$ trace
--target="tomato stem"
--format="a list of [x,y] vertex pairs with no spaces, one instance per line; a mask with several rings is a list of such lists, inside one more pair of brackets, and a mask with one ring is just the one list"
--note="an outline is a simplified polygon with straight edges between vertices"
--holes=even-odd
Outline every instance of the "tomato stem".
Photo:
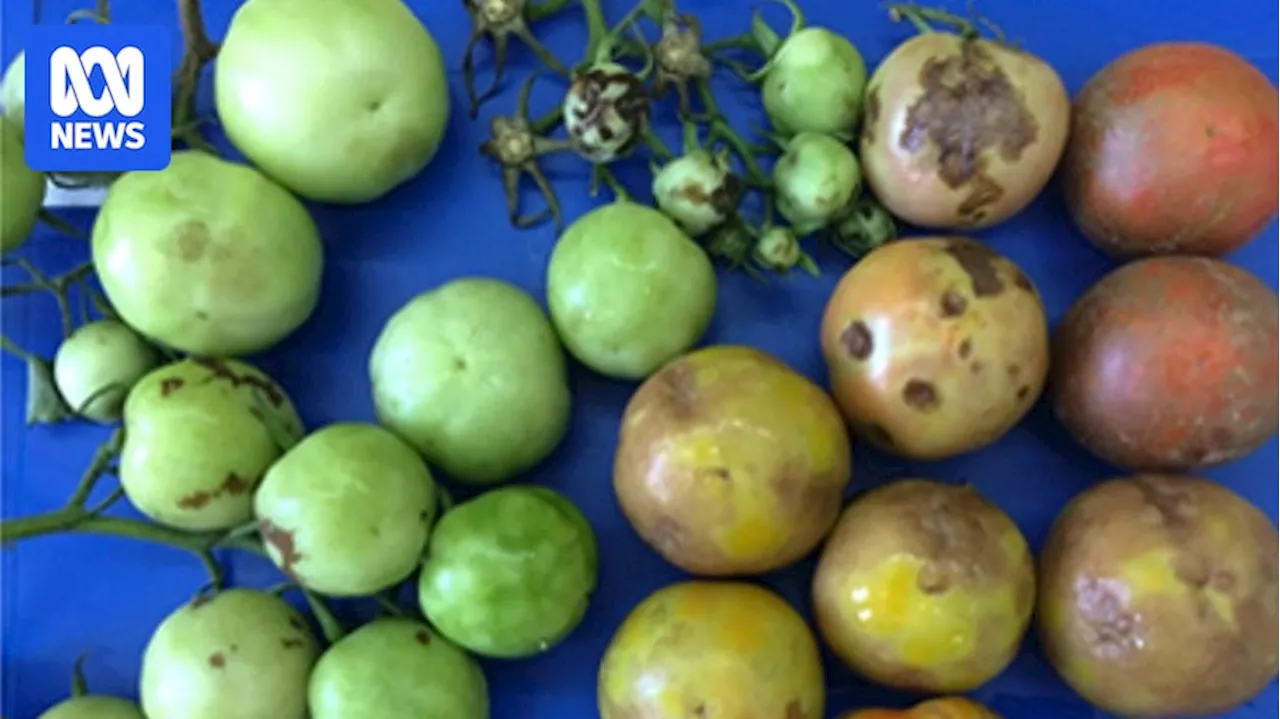
[[84,664],[88,657],[87,653],[82,653],[77,658],[73,665],[71,687],[70,694],[72,698],[86,696],[89,692],[83,669]]
[[203,68],[215,59],[219,51],[219,46],[210,40],[205,29],[200,0],[177,0],[179,22],[184,44],[183,54],[175,79],[177,85],[172,113],[172,125],[176,137],[190,148],[212,151],[211,147],[198,133],[199,122],[196,111],[196,100]]
[[930,34],[936,32],[934,28],[928,24],[919,11],[920,9],[913,3],[904,3],[900,4],[890,4],[888,7],[890,17],[894,22],[898,22],[904,19],[910,22],[920,34]]
[[605,42],[609,34],[609,30],[600,0],[579,0],[587,24],[588,34],[586,49],[582,66],[588,66],[595,61],[601,45]]
[[342,624],[322,597],[304,588],[300,588],[304,598],[321,629],[322,634],[330,645],[336,643],[345,635],[346,631]]
[[524,7],[523,14],[526,23],[533,24],[549,18],[559,13],[570,5],[571,0],[548,0],[545,2],[527,2]]

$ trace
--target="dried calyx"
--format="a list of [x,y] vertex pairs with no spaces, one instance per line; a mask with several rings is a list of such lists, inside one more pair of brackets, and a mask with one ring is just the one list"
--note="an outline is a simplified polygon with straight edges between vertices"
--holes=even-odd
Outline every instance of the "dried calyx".
[[[510,221],[515,227],[524,228],[534,225],[549,217],[553,218],[557,233],[562,229],[563,221],[558,198],[548,179],[538,164],[539,157],[571,148],[567,141],[547,138],[545,134],[561,122],[561,111],[557,109],[535,122],[530,121],[528,113],[532,88],[538,76],[536,72],[525,80],[520,92],[516,114],[509,116],[495,116],[490,123],[490,139],[483,143],[480,149],[483,154],[497,161],[502,169],[503,185]],[[533,179],[548,207],[534,215],[522,215],[519,210],[520,178],[527,174]]]
[[695,16],[676,12],[673,4],[665,3],[659,11],[661,19],[661,36],[652,48],[656,69],[654,85],[654,94],[661,99],[670,88],[676,91],[681,115],[687,117],[690,113],[690,83],[709,81],[713,72],[712,62],[703,54],[701,24]]
[[977,39],[982,37],[982,29],[989,31],[998,43],[1009,44],[1005,32],[997,25],[987,18],[973,13],[967,18],[941,9],[921,6],[915,3],[891,3],[886,6],[891,19],[896,22],[905,21],[909,22],[922,34],[937,32],[930,23],[939,23],[952,27],[955,33],[967,39]]
[[[568,75],[568,69],[532,33],[530,26],[559,12],[570,4],[569,0],[549,0],[544,3],[532,3],[525,0],[462,0],[472,22],[472,32],[468,41],[462,66],[465,88],[469,102],[469,113],[472,118],[477,117],[480,106],[498,92],[505,70],[510,38],[515,37],[524,43],[546,67],[562,75]],[[493,46],[494,75],[489,88],[482,93],[477,93],[475,82],[475,52],[481,41],[489,37]]]

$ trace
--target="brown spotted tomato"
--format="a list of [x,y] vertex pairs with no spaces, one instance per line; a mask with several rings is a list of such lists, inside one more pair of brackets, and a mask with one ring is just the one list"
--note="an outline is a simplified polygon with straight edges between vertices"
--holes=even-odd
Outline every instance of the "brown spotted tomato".
[[979,241],[961,237],[924,237],[898,240],[872,251],[845,274],[830,297],[821,326],[821,342],[834,397],[852,430],[863,440],[886,451],[911,459],[932,460],[954,456],[989,445],[1013,428],[1031,408],[1045,385],[1049,362],[1048,324],[1039,292],[1018,265]]
[[899,45],[879,66],[868,83],[860,150],[865,178],[871,191],[891,213],[911,224],[936,229],[972,229],[996,225],[1024,209],[1048,183],[1064,151],[1070,121],[1070,100],[1059,74],[1041,58],[1003,42],[939,31],[922,34]]

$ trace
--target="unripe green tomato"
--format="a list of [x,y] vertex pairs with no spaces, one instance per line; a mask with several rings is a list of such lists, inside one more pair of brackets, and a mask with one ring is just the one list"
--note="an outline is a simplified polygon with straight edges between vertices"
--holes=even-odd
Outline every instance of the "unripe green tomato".
[[741,195],[741,185],[726,157],[716,155],[706,150],[700,149],[672,160],[653,177],[652,190],[657,206],[691,235],[700,236],[727,221],[737,210]]
[[37,719],[147,719],[136,704],[123,698],[105,695],[85,695],[85,696],[69,698],[50,708],[40,715]]
[[31,169],[26,163],[21,129],[6,117],[0,117],[0,254],[6,254],[19,248],[29,239],[44,201],[47,185],[44,174]]
[[708,255],[670,219],[654,208],[631,202],[616,202],[593,210],[577,219],[557,241],[548,265],[546,287],[551,318],[565,346],[579,361],[602,375],[622,379],[641,379],[692,347],[704,336],[716,308],[717,278]]
[[802,132],[818,132],[850,140],[859,122],[867,80],[867,70],[863,57],[849,40],[825,28],[809,27],[800,30],[786,39],[771,60],[762,86],[762,102],[774,128],[781,134],[790,135]]
[[308,690],[310,719],[489,719],[489,704],[487,682],[481,669],[472,657],[433,632],[427,625],[410,619],[383,618],[362,626],[339,640],[322,655],[311,676]]
[[472,484],[488,484],[508,480],[541,462],[563,440],[569,424],[571,399],[565,356],[550,321],[534,299],[516,286],[494,279],[466,278],[452,281],[412,299],[389,319],[376,341],[369,364],[374,403],[379,421],[412,445],[456,481]]
[[164,171],[126,173],[112,184],[94,224],[92,235],[93,258],[106,295],[122,319],[140,333],[176,350],[203,356],[235,356],[254,353],[273,346],[300,326],[310,315],[318,300],[324,254],[317,228],[301,202],[253,168],[196,151],[177,151]]
[[439,506],[434,481],[424,461],[410,446],[389,431],[372,424],[340,423],[321,428],[304,438],[269,469],[254,498],[254,509],[269,556],[281,570],[309,589],[334,596],[370,595],[406,579],[418,565]]
[[125,399],[131,388],[157,364],[159,357],[155,350],[124,324],[111,320],[102,320],[86,324],[77,329],[59,346],[53,361],[53,373],[57,389],[68,407],[86,419],[103,423],[119,419]]
[[227,529],[252,519],[252,493],[267,470],[282,454],[282,445],[302,437],[302,424],[290,399],[276,383],[259,370],[241,361],[189,359],[159,367],[146,375],[131,389],[124,407],[125,438],[120,457],[119,478],[126,495],[141,512],[161,524],[192,531]]
[[419,173],[434,158],[443,138],[450,113],[448,81],[440,50],[429,32],[402,0],[247,0],[234,14],[219,51],[214,78],[215,103],[220,123],[232,143],[263,171],[304,198],[340,204],[373,201]]
[[592,527],[573,503],[555,491],[540,487],[511,487],[490,491],[458,506],[442,518],[432,536],[419,579],[419,601],[425,617],[448,639],[479,655],[502,658],[522,658],[546,651],[568,636],[582,620],[597,582],[598,552]]
[[25,51],[20,51],[13,59],[6,69],[0,84],[0,105],[3,105],[3,116],[17,126],[20,137],[23,133],[25,118]]
[[802,131],[788,141],[785,152],[775,165],[773,173],[778,209],[799,236],[807,235],[839,219],[849,210],[861,191],[862,177],[860,166],[851,149],[843,142],[828,135]]
[[141,705],[148,719],[305,719],[307,680],[320,650],[302,615],[278,596],[250,589],[230,589],[194,599],[169,615],[156,629],[143,654],[140,678]]

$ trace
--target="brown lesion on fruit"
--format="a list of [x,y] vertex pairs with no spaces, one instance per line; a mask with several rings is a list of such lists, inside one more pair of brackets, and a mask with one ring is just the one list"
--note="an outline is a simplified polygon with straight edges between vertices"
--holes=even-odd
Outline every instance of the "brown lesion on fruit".
[[307,628],[305,622],[299,617],[290,617],[288,621],[289,625],[295,629],[303,632]]
[[279,557],[279,566],[282,572],[296,581],[295,567],[304,557],[296,548],[294,533],[279,527],[269,520],[261,520],[259,524],[259,533],[266,544],[275,549]]
[[1023,385],[1018,388],[1016,397],[1020,401],[1026,400],[1030,393],[1031,388],[1027,385]]
[[649,534],[650,541],[654,548],[661,554],[672,554],[677,552],[682,548],[686,531],[682,524],[668,515],[663,515],[657,517],[652,523]]
[[287,650],[304,647],[305,643],[304,640],[297,638],[284,638],[280,640],[282,648]]
[[786,705],[786,712],[783,719],[805,719],[805,714],[801,702],[797,699],[793,699]]
[[658,403],[673,419],[686,419],[695,416],[700,399],[695,371],[684,362],[678,362],[662,370],[661,369],[653,388],[660,398]]
[[247,494],[252,491],[257,484],[256,480],[244,478],[231,470],[218,486],[211,490],[200,490],[180,498],[177,503],[178,508],[189,510],[198,510],[225,496],[234,496]]
[[713,191],[708,193],[701,183],[691,180],[676,188],[674,194],[696,206],[709,206],[718,216],[728,216],[736,210],[740,201],[743,188],[741,181],[736,175],[730,172],[724,175],[723,179]]
[[956,239],[948,242],[944,250],[959,266],[962,271],[969,277],[973,294],[979,298],[999,295],[1004,289],[1004,284],[1000,277],[998,264],[1002,259],[999,254],[981,242],[965,239]]
[[193,363],[207,370],[211,374],[202,384],[219,380],[228,382],[235,388],[246,386],[260,390],[270,403],[277,408],[285,402],[285,397],[281,389],[272,382],[262,377],[250,373],[238,374],[226,363],[219,359],[199,357],[190,359]]
[[840,341],[846,352],[853,358],[861,361],[869,358],[874,349],[874,339],[870,330],[866,323],[860,320],[849,324],[841,334]]
[[179,259],[185,262],[192,263],[196,262],[203,257],[210,240],[210,234],[206,225],[200,221],[190,220],[178,225],[174,230],[174,244]]
[[1033,284],[1028,276],[1019,269],[1015,273],[1014,284],[1020,289],[1029,293],[1034,293],[1035,289]]
[[167,397],[175,391],[183,387],[186,381],[179,377],[168,377],[162,379],[160,383],[159,390],[161,397]]
[[942,294],[940,302],[941,313],[943,318],[954,318],[963,315],[967,308],[968,302],[961,292],[954,289],[948,289]]
[[862,130],[862,140],[869,145],[873,144],[875,139],[875,126],[879,118],[882,108],[878,86],[873,86],[868,89],[864,102],[864,112]]
[[909,406],[921,412],[929,412],[937,409],[941,403],[941,399],[934,384],[919,378],[911,378],[905,384],[902,391],[902,399]]
[[973,375],[981,374],[984,369],[984,364],[978,360],[974,360],[969,366],[970,373]]
[[225,667],[226,661],[225,655],[221,651],[217,651],[208,656],[208,662],[211,667],[217,669],[221,669]]
[[972,342],[970,338],[964,338],[959,344],[957,348],[957,356],[962,360],[970,357],[972,353]]
[[961,216],[974,222],[983,219],[986,207],[1000,199],[1004,191],[989,174],[987,152],[996,151],[1005,162],[1016,162],[1027,148],[1036,142],[1040,128],[1024,97],[980,41],[966,40],[961,44],[959,53],[929,59],[922,67],[918,79],[922,92],[919,98],[908,110],[898,145],[915,154],[930,145],[936,151],[937,177],[953,190],[968,188],[967,196],[956,209]]
[[714,467],[707,470],[707,474],[713,478],[726,483],[731,482],[733,479],[731,471],[727,468],[723,467]]
[[420,645],[429,646],[432,640],[430,633],[424,629],[416,631],[415,638]]

